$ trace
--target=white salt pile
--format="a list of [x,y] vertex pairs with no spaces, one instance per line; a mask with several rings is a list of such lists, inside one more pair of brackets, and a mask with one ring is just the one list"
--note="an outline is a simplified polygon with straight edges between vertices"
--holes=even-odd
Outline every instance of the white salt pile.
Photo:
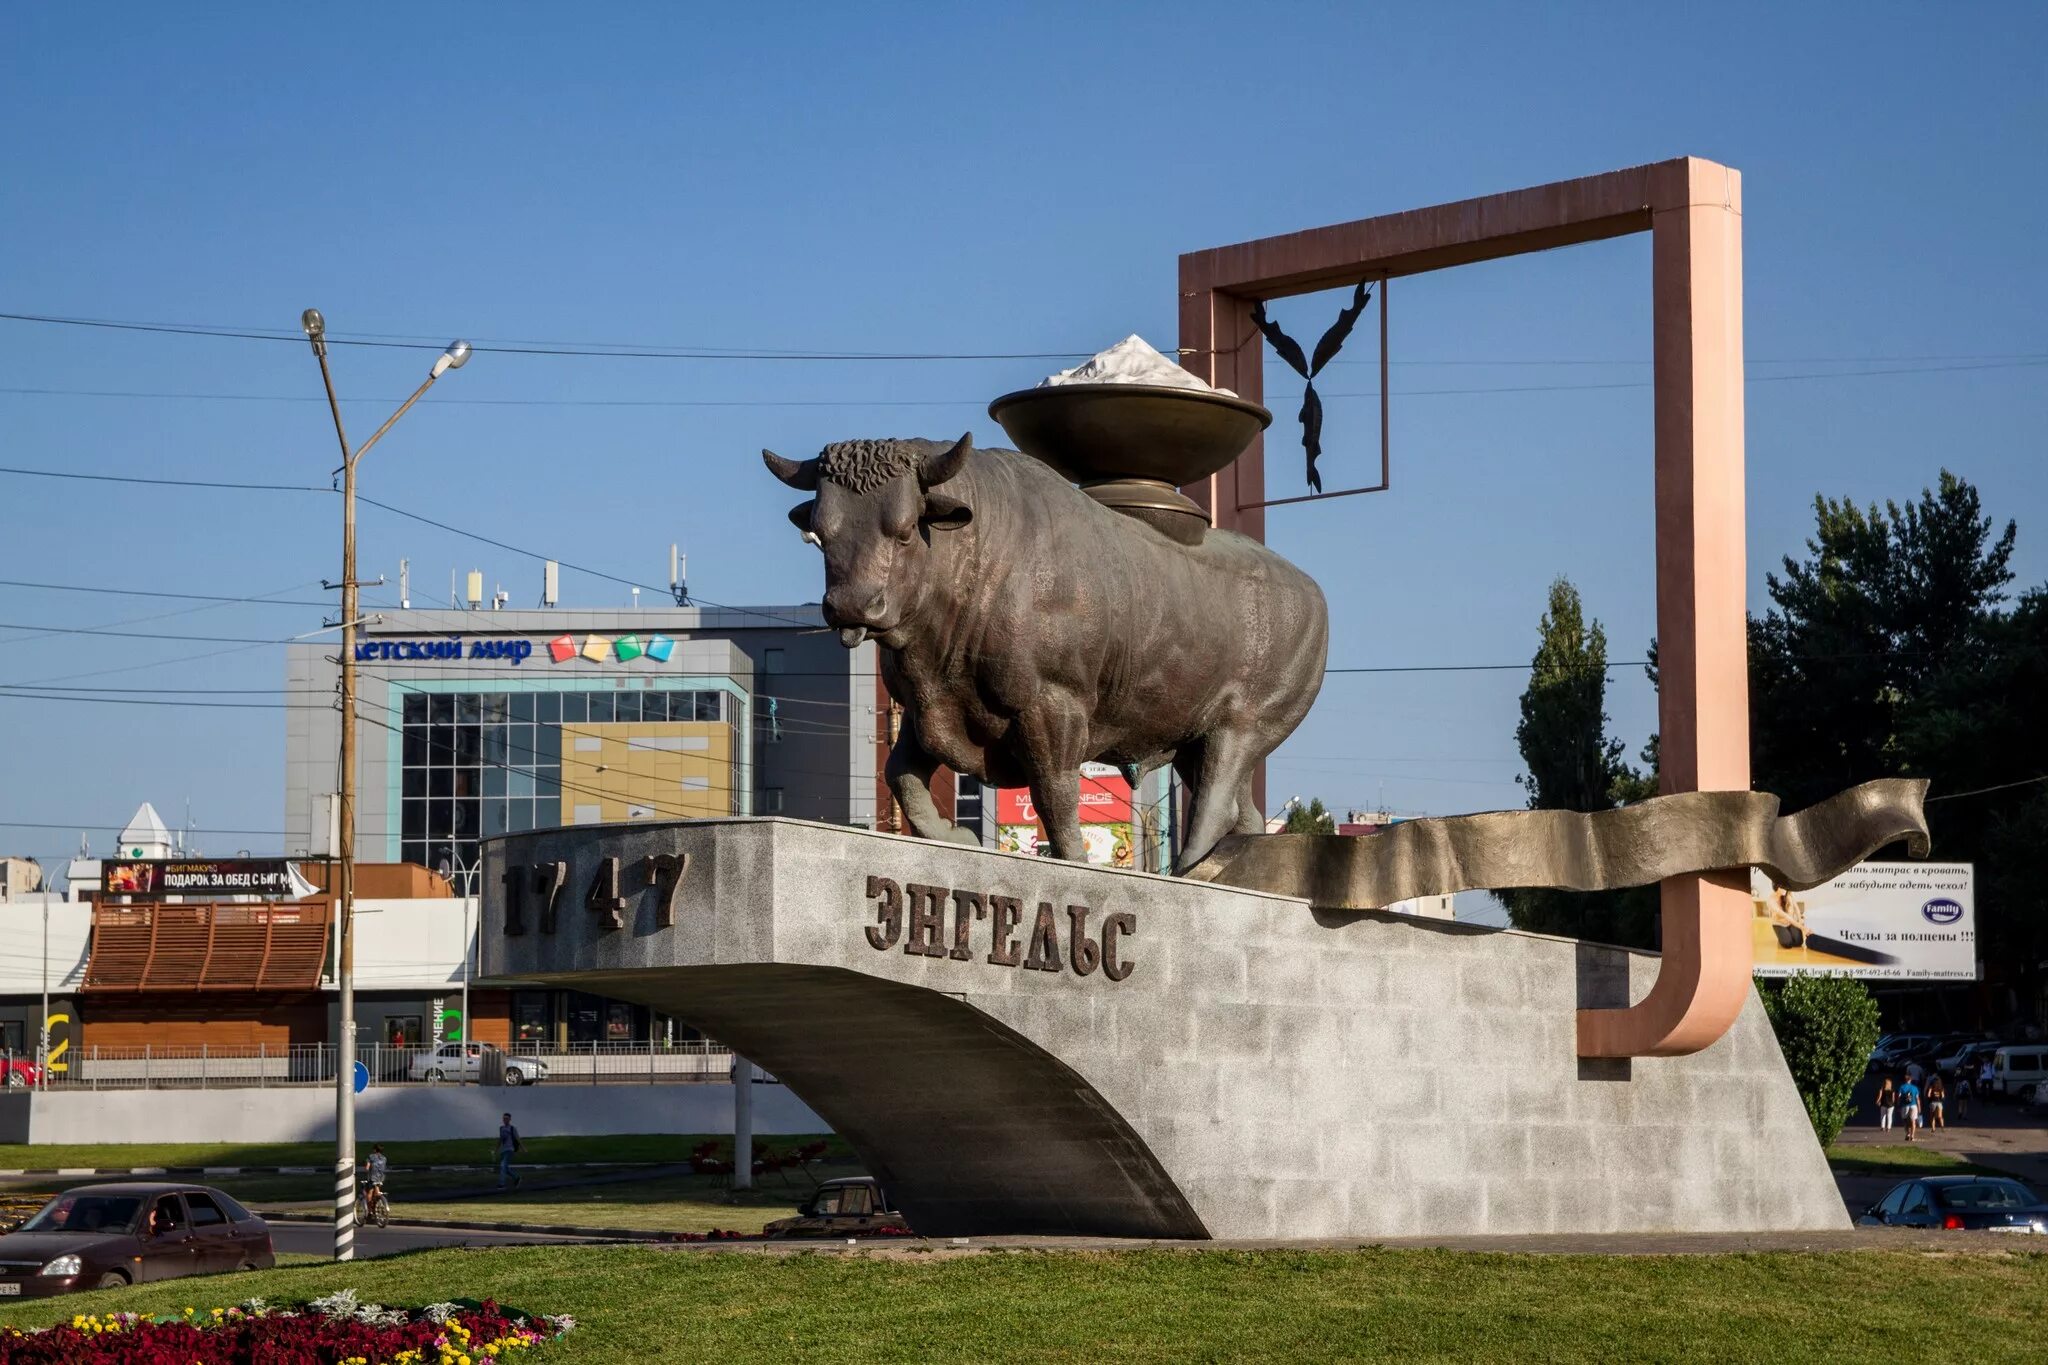
[[1165,386],[1236,396],[1230,390],[1214,388],[1134,334],[1080,365],[1048,377],[1038,387],[1078,384],[1131,384]]

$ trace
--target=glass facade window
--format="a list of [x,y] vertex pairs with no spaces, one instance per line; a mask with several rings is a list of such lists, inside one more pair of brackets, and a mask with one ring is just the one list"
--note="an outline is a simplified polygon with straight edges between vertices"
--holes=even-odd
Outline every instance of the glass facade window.
[[[564,726],[574,732],[590,725],[683,721],[719,721],[733,715],[718,691],[655,690],[636,692],[594,689],[587,691],[405,693],[398,709],[402,717],[397,802],[401,859],[431,868],[468,869],[477,866],[480,838],[562,825]],[[715,785],[731,787],[729,776]]]

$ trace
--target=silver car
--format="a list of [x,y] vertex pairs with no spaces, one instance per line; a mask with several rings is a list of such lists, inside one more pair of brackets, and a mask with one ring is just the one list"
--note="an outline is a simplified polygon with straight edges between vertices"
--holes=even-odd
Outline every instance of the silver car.
[[493,1045],[482,1043],[448,1042],[414,1056],[409,1069],[410,1079],[434,1082],[452,1079],[473,1082],[495,1079],[501,1074],[504,1084],[516,1086],[545,1080],[549,1070],[538,1058],[507,1055]]

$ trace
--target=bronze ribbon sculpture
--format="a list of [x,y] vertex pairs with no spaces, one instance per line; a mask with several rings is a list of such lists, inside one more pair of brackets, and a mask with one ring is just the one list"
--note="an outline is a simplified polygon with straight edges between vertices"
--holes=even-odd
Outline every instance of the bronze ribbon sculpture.
[[1827,881],[1887,844],[1904,838],[1913,857],[1926,857],[1925,780],[1892,778],[1864,783],[1790,816],[1779,815],[1779,798],[1765,792],[1709,791],[1658,796],[1617,810],[1592,813],[1543,810],[1508,811],[1407,821],[1370,836],[1306,835],[1231,836],[1189,873],[1193,879],[1305,898],[1321,909],[1374,909],[1412,898],[1466,890],[1540,886],[1590,891],[1645,885],[1685,873],[1761,867],[1781,886],[1800,891]]

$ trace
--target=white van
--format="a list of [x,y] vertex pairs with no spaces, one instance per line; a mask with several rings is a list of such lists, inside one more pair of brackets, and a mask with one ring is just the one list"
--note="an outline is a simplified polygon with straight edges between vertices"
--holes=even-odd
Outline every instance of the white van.
[[2038,1083],[2048,1079],[2048,1043],[2005,1046],[1993,1054],[1992,1094],[2015,1100]]

